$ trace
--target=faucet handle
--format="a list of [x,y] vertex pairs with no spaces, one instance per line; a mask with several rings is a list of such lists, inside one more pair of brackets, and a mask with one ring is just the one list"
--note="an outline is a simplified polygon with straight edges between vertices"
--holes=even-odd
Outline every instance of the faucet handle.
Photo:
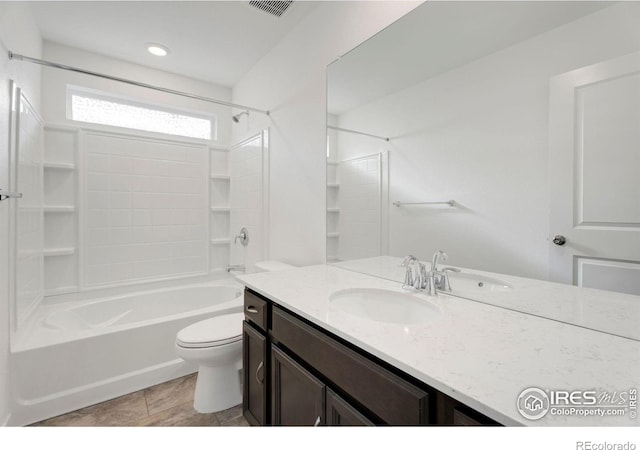
[[410,289],[414,287],[414,281],[413,272],[411,266],[408,265],[406,270],[404,282],[402,288],[405,289]]
[[406,267],[412,262],[417,260],[417,258],[415,256],[411,255],[407,255],[403,260],[402,264],[401,262],[401,267]]
[[442,269],[441,288],[443,290],[447,292],[451,292],[452,290],[450,283],[449,276],[449,272],[453,272],[460,273],[461,271],[462,270],[456,268],[450,267],[446,267]]
[[247,246],[249,241],[249,237],[248,230],[244,227],[242,227],[239,235],[235,236],[234,240],[234,244],[236,244],[238,240],[240,240],[241,245],[246,247]]
[[421,263],[418,264],[419,270],[419,289],[422,290],[426,288],[428,283],[429,278],[427,273],[425,264]]
[[436,271],[438,270],[437,265],[439,260],[440,260],[444,261],[448,259],[448,255],[443,251],[441,250],[437,250],[439,251],[434,252],[432,259],[431,265],[431,269],[432,271]]

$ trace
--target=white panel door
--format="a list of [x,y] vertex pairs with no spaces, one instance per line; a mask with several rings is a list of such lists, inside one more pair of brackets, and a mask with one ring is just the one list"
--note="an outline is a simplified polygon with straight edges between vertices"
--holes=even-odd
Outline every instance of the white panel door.
[[549,164],[550,184],[550,280],[555,281],[640,295],[640,53],[635,53],[559,75],[551,79]]

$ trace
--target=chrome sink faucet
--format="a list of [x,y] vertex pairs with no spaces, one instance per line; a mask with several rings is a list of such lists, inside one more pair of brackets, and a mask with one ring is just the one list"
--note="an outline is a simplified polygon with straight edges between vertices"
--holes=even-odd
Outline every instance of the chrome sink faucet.
[[449,279],[449,272],[460,272],[460,269],[450,267],[446,267],[442,270],[438,270],[438,260],[447,261],[448,255],[444,252],[439,250],[434,253],[432,260],[431,269],[428,274],[429,280],[427,286],[429,295],[437,295],[438,290],[446,292],[451,292],[452,290]]
[[433,272],[437,272],[437,268],[438,260],[442,257],[442,261],[446,261],[448,259],[448,255],[444,252],[442,250],[438,250],[433,254],[431,266],[431,271]]
[[451,288],[448,274],[451,272],[461,272],[456,268],[448,267],[438,270],[438,261],[447,261],[447,254],[439,250],[434,253],[432,260],[430,271],[427,273],[425,265],[418,260],[415,256],[411,255],[406,256],[402,262],[401,266],[406,268],[405,277],[403,285],[403,289],[414,289],[420,291],[424,291],[431,296],[437,296],[439,291],[451,292]]
[[425,265],[419,261],[414,255],[407,255],[404,259],[401,265],[402,267],[406,267],[405,278],[402,288],[407,289],[413,289],[420,290],[424,289],[427,278],[426,269]]

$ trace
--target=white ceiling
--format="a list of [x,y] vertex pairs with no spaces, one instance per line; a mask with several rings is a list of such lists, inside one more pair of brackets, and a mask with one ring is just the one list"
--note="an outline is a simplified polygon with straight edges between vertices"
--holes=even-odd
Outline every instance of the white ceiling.
[[334,63],[329,66],[329,89],[328,108],[330,113],[339,115],[359,106],[475,60],[508,47],[608,6],[615,2],[579,1],[427,1]]
[[[295,1],[282,17],[278,18],[250,6],[248,0],[228,1],[35,1],[30,3],[36,22],[40,29],[43,39],[147,66],[229,87],[235,84],[319,3],[315,1]],[[145,48],[146,42],[155,42],[167,46],[171,51],[168,56],[161,58],[150,55]]]

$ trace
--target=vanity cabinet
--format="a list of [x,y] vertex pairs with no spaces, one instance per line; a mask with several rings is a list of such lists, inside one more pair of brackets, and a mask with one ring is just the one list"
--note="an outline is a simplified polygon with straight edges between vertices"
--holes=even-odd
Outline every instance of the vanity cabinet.
[[271,347],[271,359],[272,425],[289,425],[316,426],[324,424],[325,410],[325,401],[326,385],[276,346]]
[[245,320],[243,324],[243,415],[251,425],[268,425],[268,393],[267,372],[269,368],[269,342],[267,334],[268,307],[267,302],[246,290],[244,298],[244,304]]
[[272,375],[272,416],[272,425],[285,425],[318,426],[322,425],[337,426],[366,426],[375,425],[355,408],[333,391],[323,382],[273,344],[271,351],[272,361],[271,365]]
[[243,354],[244,372],[244,386],[243,411],[246,419],[253,425],[357,425],[475,425],[496,423],[451,398],[277,304],[247,289],[245,293],[245,313]]
[[383,424],[416,425],[429,423],[430,405],[430,393],[406,381],[375,362],[362,355],[333,337],[305,322],[300,318],[274,304],[272,308],[272,321],[270,331],[271,338],[274,344],[288,352],[294,358],[336,390],[341,390],[355,408],[361,410],[363,415],[371,417],[371,422]]
[[255,329],[248,321],[243,322],[243,413],[248,422],[254,425],[263,425],[267,424],[267,395],[266,376],[268,352],[267,336]]
[[438,393],[437,403],[438,407],[437,416],[437,425],[443,425],[466,426],[475,426],[500,425],[492,420],[475,411],[462,403],[455,400],[441,393]]

